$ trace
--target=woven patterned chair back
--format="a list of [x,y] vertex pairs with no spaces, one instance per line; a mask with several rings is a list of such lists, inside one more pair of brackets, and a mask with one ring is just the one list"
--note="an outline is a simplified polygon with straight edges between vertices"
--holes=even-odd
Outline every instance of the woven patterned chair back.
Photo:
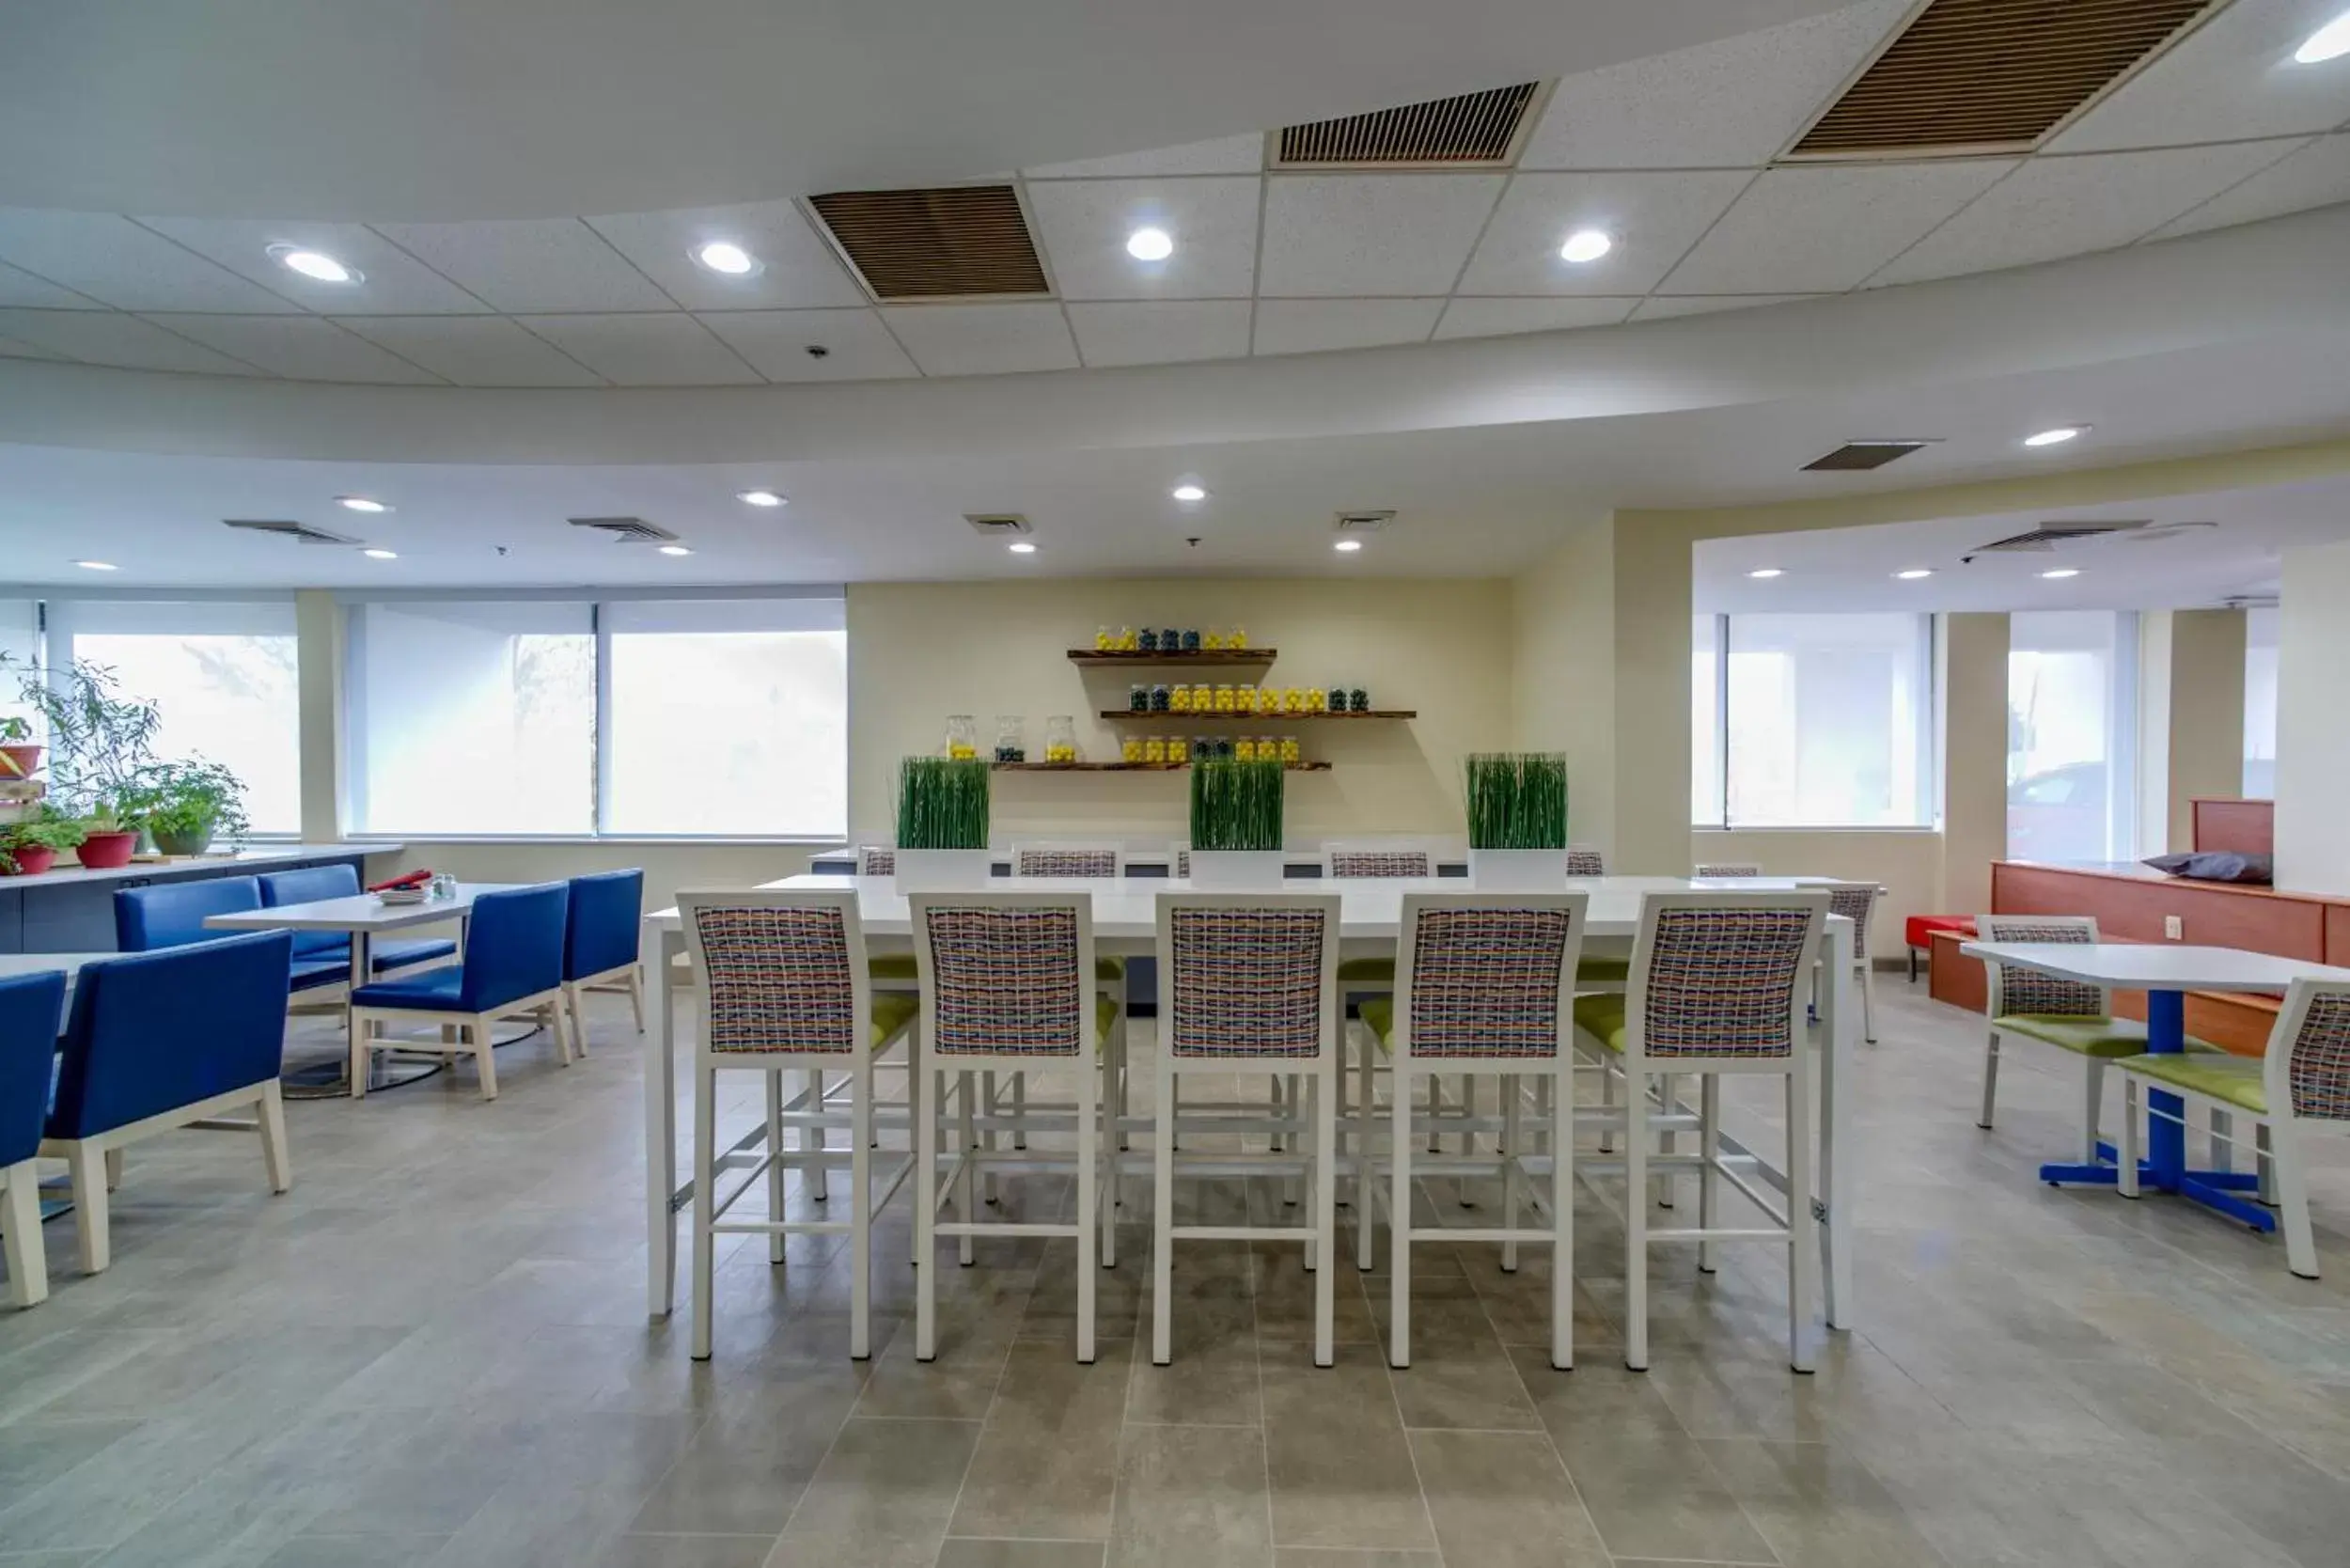
[[1408,933],[1408,1051],[1413,1058],[1553,1059],[1562,1054],[1560,993],[1572,981],[1588,895],[1526,900],[1512,906],[1499,902],[1507,896],[1469,899],[1446,895],[1406,896],[1402,928]]
[[853,906],[841,902],[805,901],[782,894],[752,904],[723,895],[705,904],[690,893],[679,896],[707,997],[707,1049],[715,1054],[786,1053],[852,1055],[867,1041],[869,1025],[858,1015],[854,964],[852,955]]
[[1385,848],[1331,848],[1326,855],[1327,874],[1333,878],[1424,878],[1434,876],[1434,855],[1427,850],[1405,847]]
[[1080,948],[1089,917],[1089,904],[1078,898],[941,894],[915,897],[912,911],[930,966],[923,978],[923,997],[931,1017],[930,1049],[943,1053],[1026,1057],[1075,1057],[1086,1048],[1086,1022],[1093,998]]
[[1693,869],[1693,877],[1716,879],[1723,878],[1758,877],[1762,874],[1761,866],[1750,863],[1699,863]]
[[1868,962],[1868,936],[1873,910],[1880,889],[1877,885],[1869,883],[1839,883],[1825,888],[1828,895],[1830,914],[1850,918],[1854,925],[1854,958],[1856,964]]
[[1173,867],[1173,876],[1178,879],[1188,879],[1190,872],[1190,852],[1188,847],[1178,846],[1174,851]]
[[895,875],[895,847],[866,845],[857,848],[857,874],[870,876]]
[[1169,955],[1160,995],[1168,1012],[1167,1040],[1176,1058],[1313,1058],[1324,1048],[1333,955],[1338,935],[1334,896],[1266,895],[1230,903],[1161,903],[1162,949]]
[[[2292,1033],[2284,1071],[2286,1094],[2280,1096],[2272,1087],[2268,1103],[2273,1109],[2288,1103],[2295,1118],[2350,1122],[2350,982],[2298,980],[2289,990],[2280,1019],[2280,1033],[2291,1026]],[[2270,1062],[2276,1062],[2283,1043],[2272,1040],[2268,1051]],[[2272,1085],[2276,1069],[2270,1068]]]
[[1090,846],[1042,846],[1014,849],[1014,876],[1029,878],[1073,878],[1110,879],[1120,875],[1120,853],[1115,847]]
[[1603,852],[1595,848],[1570,846],[1566,853],[1566,875],[1572,877],[1597,877],[1606,875]]
[[[2018,965],[1988,964],[1988,1004],[1992,1016],[2011,1015],[2099,1017],[2106,1015],[2108,1004],[2105,992],[2095,985],[2067,980]],[[2099,939],[2094,918],[2083,917],[2004,916],[1987,915],[1977,917],[1979,938],[1985,942],[2093,943]]]
[[1634,954],[1633,976],[1642,976],[1642,1050],[1648,1057],[1705,1059],[1788,1058],[1794,1048],[1799,991],[1814,955],[1827,907],[1824,893],[1721,894],[1722,902],[1690,902],[1687,895],[1671,896],[1644,909],[1639,947]]

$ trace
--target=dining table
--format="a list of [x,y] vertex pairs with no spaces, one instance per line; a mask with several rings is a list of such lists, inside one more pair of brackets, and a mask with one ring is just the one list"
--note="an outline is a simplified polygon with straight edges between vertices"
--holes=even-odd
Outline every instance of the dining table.
[[[1826,1321],[1835,1329],[1853,1323],[1853,1207],[1839,1184],[1850,1181],[1852,1068],[1858,1011],[1851,996],[1856,933],[1850,918],[1830,915],[1816,980],[1812,1044],[1821,1055],[1814,1191],[1801,1199],[1786,1193],[1786,1174],[1725,1134],[1721,1140],[1726,1156],[1748,1159],[1760,1179],[1789,1198],[1791,1211],[1807,1200],[1822,1250]],[[649,1316],[667,1318],[676,1304],[677,1215],[693,1201],[692,1181],[680,1182],[675,1015],[679,995],[693,985],[681,914],[673,905],[644,917],[656,959],[657,998],[643,1043]],[[1184,879],[1130,876],[1105,879],[992,878],[987,891],[1068,892],[1081,887],[1090,895],[1095,949],[1105,956],[1146,957],[1155,950],[1158,893],[1192,890]],[[1793,877],[1696,881],[1670,877],[1605,876],[1566,880],[1562,890],[1589,893],[1586,941],[1626,950],[1637,933],[1644,894],[1692,890],[1787,891],[1823,880]],[[1390,956],[1395,952],[1404,894],[1476,891],[1458,878],[1381,878],[1309,884],[1310,889],[1340,894],[1341,957]],[[805,874],[759,885],[768,889],[853,889],[868,950],[878,954],[912,950],[912,921],[907,891],[892,877]],[[764,1138],[757,1130],[744,1143]]]

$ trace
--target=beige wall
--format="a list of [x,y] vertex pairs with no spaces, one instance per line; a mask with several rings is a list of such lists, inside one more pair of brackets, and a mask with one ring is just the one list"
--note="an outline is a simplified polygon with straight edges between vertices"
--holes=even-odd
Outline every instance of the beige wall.
[[1942,871],[1935,913],[1972,915],[1990,911],[1990,862],[2006,857],[2009,616],[1973,613],[1943,616],[1938,647],[1943,729]]
[[1697,513],[1618,512],[1612,523],[1615,745],[1615,869],[1630,874],[1685,875],[1690,862],[1692,544],[1704,524]]
[[1937,913],[1943,853],[1942,836],[1927,828],[1904,831],[1770,829],[1736,831],[1699,830],[1693,834],[1693,862],[1754,863],[1766,874],[1828,876],[1850,881],[1874,881],[1885,890],[1874,911],[1869,951],[1881,964],[1888,964],[1901,956],[1902,923],[1909,914]]
[[2245,680],[2246,616],[2241,610],[2214,609],[2171,611],[2168,671],[2167,849],[2175,852],[2192,849],[2192,800],[2198,797],[2233,797],[2242,793]]
[[[982,749],[992,745],[996,714],[1023,714],[1031,755],[1040,755],[1047,715],[1073,714],[1084,757],[1112,760],[1127,726],[1095,717],[1102,708],[1124,708],[1131,680],[1171,680],[1178,671],[1083,670],[1066,658],[1068,649],[1091,646],[1097,625],[1246,626],[1252,643],[1279,651],[1268,684],[1362,684],[1375,707],[1418,709],[1417,720],[1348,725],[1269,719],[1235,733],[1297,733],[1308,756],[1333,761],[1333,772],[1292,776],[1287,814],[1292,841],[1387,832],[1462,836],[1458,775],[1466,751],[1507,747],[1512,733],[1512,588],[1506,581],[1058,580],[1008,584],[856,584],[849,588],[851,829],[885,836],[891,830],[895,772],[901,757],[936,752],[949,713],[974,714]],[[1186,776],[997,774],[994,788],[995,834],[1000,844],[1026,836],[1169,840],[1185,833]],[[1157,727],[1169,735],[1185,731],[1177,720]]]
[[2344,779],[2350,779],[2350,726],[2342,723],[2344,672],[2350,665],[2350,544],[2286,552],[2283,562],[2280,627],[2277,773],[2275,792],[2276,885],[2318,893],[2350,896],[2350,810],[2343,809]]
[[1569,761],[1571,839],[1613,853],[1615,846],[1615,743],[1613,524],[1605,520],[1581,525],[1511,583],[1512,614],[1512,746],[1518,749],[1562,752]]

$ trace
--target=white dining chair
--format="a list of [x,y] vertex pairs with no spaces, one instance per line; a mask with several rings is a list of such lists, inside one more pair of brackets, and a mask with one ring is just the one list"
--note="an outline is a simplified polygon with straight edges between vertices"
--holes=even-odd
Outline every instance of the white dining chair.
[[1694,866],[1692,875],[1698,879],[1744,878],[1760,877],[1762,873],[1759,864],[1743,862],[1699,862]]
[[1604,853],[1598,847],[1586,845],[1570,845],[1566,852],[1565,874],[1572,878],[1600,877],[1606,874]]
[[1114,844],[1042,842],[1015,845],[1012,854],[1014,877],[1027,878],[1114,879],[1124,876],[1126,855],[1121,847]]
[[1872,1044],[1876,1040],[1873,1020],[1874,970],[1870,951],[1869,936],[1875,904],[1885,889],[1872,882],[1836,882],[1821,886],[1829,896],[1830,913],[1853,920],[1854,973],[1860,985],[1864,1039]]

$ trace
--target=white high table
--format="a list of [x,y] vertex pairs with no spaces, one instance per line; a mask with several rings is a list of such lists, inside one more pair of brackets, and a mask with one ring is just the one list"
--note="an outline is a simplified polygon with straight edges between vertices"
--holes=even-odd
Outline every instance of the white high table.
[[[1852,1316],[1852,1204],[1839,1200],[1839,1152],[1849,1150],[1851,1065],[1856,1033],[1849,996],[1854,963],[1852,921],[1832,915],[1827,921],[1828,952],[1819,980],[1819,1039],[1824,1043],[1816,1191],[1809,1202],[1824,1254],[1826,1318],[1831,1328],[1850,1327]],[[656,1320],[668,1316],[675,1304],[676,1214],[692,1202],[692,1184],[678,1184],[674,1013],[684,939],[679,911],[671,906],[645,917],[658,938],[659,1001],[644,1037],[649,1314]],[[1187,881],[1149,877],[1091,881],[995,878],[987,883],[989,891],[1091,892],[1096,949],[1105,955],[1150,956],[1155,951],[1157,892],[1190,890]],[[1474,892],[1474,884],[1458,878],[1292,881],[1283,890],[1340,893],[1342,951],[1356,956],[1393,952],[1404,892]],[[1642,894],[1653,891],[1788,890],[1819,879],[1778,878],[1708,879],[1613,876],[1566,881],[1564,889],[1590,893],[1586,937],[1627,945],[1637,933]],[[910,950],[913,931],[908,899],[890,877],[801,875],[760,885],[771,888],[854,889],[868,949],[880,952]],[[1783,1175],[1757,1160],[1765,1180]]]

